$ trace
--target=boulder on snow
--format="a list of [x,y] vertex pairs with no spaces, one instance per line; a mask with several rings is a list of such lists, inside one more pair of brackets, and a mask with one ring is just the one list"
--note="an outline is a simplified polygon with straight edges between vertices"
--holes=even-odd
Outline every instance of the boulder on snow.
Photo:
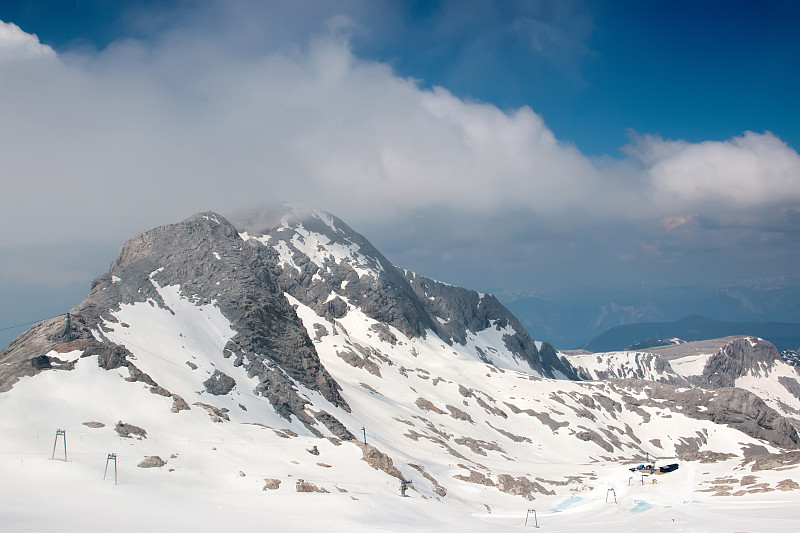
[[141,461],[137,464],[137,467],[144,468],[152,468],[156,467],[160,468],[167,464],[165,461],[158,456],[147,456]]
[[142,438],[146,438],[147,434],[146,430],[140,427],[120,421],[115,425],[115,430],[119,435],[121,437],[132,438],[132,434],[133,435],[140,439]]
[[276,490],[280,487],[281,481],[280,479],[270,478],[265,478],[265,484],[263,488],[264,491],[271,490]]
[[203,384],[207,392],[213,395],[217,395],[218,396],[227,394],[235,387],[236,383],[234,379],[218,370],[215,370],[212,376],[207,379]]

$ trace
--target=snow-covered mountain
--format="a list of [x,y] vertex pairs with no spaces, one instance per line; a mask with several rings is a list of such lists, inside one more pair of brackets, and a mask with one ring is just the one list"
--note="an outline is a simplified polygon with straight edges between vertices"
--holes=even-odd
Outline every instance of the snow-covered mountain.
[[779,413],[794,420],[796,426],[800,427],[800,372],[797,368],[786,363],[774,345],[760,338],[749,336],[741,336],[694,342],[650,349],[655,353],[667,359],[672,369],[696,386],[715,389],[726,387],[736,387],[753,392]]
[[552,347],[536,345],[516,318],[503,307],[494,296],[442,283],[394,266],[364,238],[331,214],[301,206],[288,206],[282,210],[245,215],[237,225],[245,229],[241,236],[248,242],[257,241],[265,246],[264,254],[281,289],[326,318],[337,319],[358,308],[369,317],[410,337],[426,337],[430,332],[449,345],[456,344],[470,348],[469,352],[485,362],[499,367],[527,372],[541,377],[575,379],[574,370],[560,358]]
[[749,336],[735,336],[701,341],[674,343],[668,345],[649,348],[643,352],[572,353],[567,357],[582,378],[596,380],[623,379],[638,379],[713,390],[734,387],[752,392],[771,407],[800,427],[800,374],[798,368],[787,363],[773,344],[760,338]]
[[[281,529],[417,530],[452,529],[504,531],[521,525],[527,510],[536,508],[540,519],[562,529],[614,530],[636,526],[640,511],[647,510],[649,526],[665,526],[678,517],[691,530],[721,524],[713,512],[716,495],[741,495],[754,502],[767,501],[777,491],[790,503],[773,508],[773,518],[792,511],[800,493],[796,478],[798,435],[790,421],[748,390],[688,388],[654,358],[639,360],[640,379],[581,381],[578,376],[600,378],[531,337],[493,296],[447,285],[395,267],[363,238],[331,214],[295,207],[243,216],[234,224],[211,212],[141,233],[124,245],[107,273],[95,279],[90,294],[68,314],[34,326],[0,353],[0,411],[3,421],[0,462],[6,484],[0,484],[0,530],[40,529],[85,530],[123,514],[128,518],[114,528],[131,531],[151,527],[202,530],[269,525]],[[682,466],[653,483],[627,470],[647,458]],[[100,479],[112,452],[121,470],[118,488]],[[737,517],[737,528],[764,518],[757,515]],[[399,499],[402,480],[409,481],[408,498]],[[611,489],[618,505],[605,505]],[[777,529],[792,530],[789,516]],[[131,505],[149,512],[130,513]]]
[[682,376],[676,373],[665,359],[660,355],[648,352],[632,351],[624,351],[620,352],[609,352],[596,354],[592,352],[569,355],[569,361],[577,370],[580,377],[587,380],[631,379],[649,380],[657,382],[689,386],[689,382]]

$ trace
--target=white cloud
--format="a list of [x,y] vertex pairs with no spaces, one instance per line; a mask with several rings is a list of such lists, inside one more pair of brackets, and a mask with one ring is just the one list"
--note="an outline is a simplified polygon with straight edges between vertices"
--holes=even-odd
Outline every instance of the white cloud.
[[55,54],[51,47],[41,44],[36,36],[27,33],[21,30],[16,24],[0,21],[0,61],[15,60],[23,60],[41,57],[53,57]]
[[532,206],[538,211],[553,212],[575,201],[575,191],[588,191],[597,186],[597,171],[574,147],[561,145],[536,114],[526,107],[507,114],[491,105],[460,100],[444,89],[424,90],[415,81],[398,77],[385,64],[356,59],[344,41],[326,38],[314,42],[305,50],[280,51],[252,57],[237,57],[185,37],[150,49],[131,41],[117,43],[95,56],[68,55],[56,62],[4,65],[4,92],[11,96],[0,101],[2,150],[8,194],[2,201],[2,221],[25,220],[26,232],[2,235],[5,241],[60,238],[53,230],[58,221],[68,220],[90,233],[129,232],[205,208],[222,210],[278,197],[300,198],[352,216],[391,216],[408,210],[445,206],[484,212],[510,204]]
[[[0,25],[0,42],[24,43],[0,47],[13,61],[0,62],[0,156],[4,193],[0,199],[0,225],[16,230],[0,234],[0,245],[32,241],[57,242],[72,239],[123,239],[140,230],[206,209],[229,212],[238,208],[284,198],[300,199],[333,211],[349,221],[383,220],[436,208],[485,216],[512,210],[589,227],[601,221],[648,220],[653,223],[733,208],[766,209],[800,199],[800,157],[773,134],[748,133],[726,142],[687,143],[643,136],[629,148],[630,158],[622,161],[594,161],[557,139],[537,113],[527,107],[505,112],[490,104],[461,100],[443,88],[424,89],[414,80],[398,77],[388,65],[355,57],[347,43],[345,18],[332,21],[334,32],[303,47],[280,47],[257,53],[223,45],[207,33],[184,28],[149,44],[131,40],[119,42],[96,54],[69,53],[60,57],[12,24]],[[33,61],[34,50],[51,57],[51,61]]]
[[796,204],[800,199],[800,156],[771,132],[760,134],[749,131],[728,141],[708,141],[694,144],[682,141],[666,141],[654,136],[644,136],[637,139],[630,152],[643,163],[652,184],[655,204],[663,210],[678,208],[685,210],[756,208]]

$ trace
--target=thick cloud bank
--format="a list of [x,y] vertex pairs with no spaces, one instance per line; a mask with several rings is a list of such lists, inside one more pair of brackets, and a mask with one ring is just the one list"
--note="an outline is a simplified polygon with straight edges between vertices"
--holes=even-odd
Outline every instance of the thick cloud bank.
[[681,141],[665,141],[657,137],[647,136],[640,138],[629,152],[642,161],[662,209],[669,209],[670,204],[680,206],[684,209],[704,210],[712,206],[753,208],[797,204],[800,199],[800,156],[772,133],[759,134],[748,131],[741,136],[724,142],[710,141],[694,144]]
[[[491,104],[459,99],[442,87],[425,89],[415,80],[398,77],[388,65],[356,57],[340,29],[348,25],[338,18],[329,33],[302,44],[252,51],[241,45],[225,46],[211,34],[189,31],[167,33],[154,41],[121,40],[100,51],[56,53],[12,24],[0,22],[0,156],[4,193],[0,198],[0,225],[16,230],[0,233],[0,245],[122,239],[141,229],[209,208],[224,212],[277,199],[303,199],[358,222],[388,225],[413,213],[444,212],[484,220],[514,212],[520,228],[535,222],[553,228],[590,228],[631,223],[665,232],[745,222],[755,226],[795,219],[800,193],[800,156],[773,134],[748,132],[729,140],[692,143],[635,135],[623,158],[592,159],[557,139],[537,113],[528,107],[504,111]],[[656,242],[634,244],[618,251],[623,261],[669,244],[660,235]]]

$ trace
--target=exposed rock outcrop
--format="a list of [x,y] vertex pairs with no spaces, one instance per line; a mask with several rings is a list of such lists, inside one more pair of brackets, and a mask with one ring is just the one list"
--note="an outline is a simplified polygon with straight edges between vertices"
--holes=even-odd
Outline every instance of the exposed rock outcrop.
[[120,437],[128,438],[132,438],[132,436],[139,438],[146,438],[147,434],[146,430],[140,427],[120,421],[115,425],[115,430]]
[[[281,288],[326,318],[340,318],[346,314],[347,306],[342,298],[327,298],[332,289],[375,320],[394,327],[408,336],[423,336],[426,330],[436,327],[424,310],[421,303],[399,272],[374,246],[339,219],[332,215],[292,205],[271,210],[262,210],[241,215],[236,221],[238,227],[252,235],[269,235],[272,242],[282,242],[283,255],[268,245],[262,250]],[[344,257],[339,260],[332,254],[325,254],[325,249],[317,256],[317,246],[339,251]],[[309,253],[315,256],[313,261]]]
[[299,478],[296,482],[296,492],[303,493],[330,493],[327,489],[316,486],[315,484],[308,481]]
[[374,446],[354,440],[352,442],[362,449],[362,460],[366,462],[373,468],[384,472],[401,480],[405,479],[400,471],[395,467],[392,459],[387,455]]
[[708,360],[705,365],[701,376],[689,378],[695,385],[715,388],[734,387],[736,379],[752,372],[761,373],[768,371],[776,360],[782,360],[775,346],[768,342],[758,339],[747,337],[741,337],[732,339]]
[[502,474],[498,476],[497,487],[500,491],[515,495],[519,495],[529,501],[535,500],[534,492],[547,495],[552,495],[556,493],[548,489],[536,481],[532,481],[524,476],[515,477],[508,474]]
[[265,478],[265,484],[262,490],[264,491],[271,490],[276,490],[280,487],[281,483],[281,479],[271,478]]
[[[162,226],[140,233],[124,244],[108,272],[95,279],[89,295],[71,311],[72,322],[66,328],[64,318],[50,319],[35,326],[0,353],[0,392],[8,390],[19,377],[37,373],[30,363],[31,358],[55,350],[60,353],[81,349],[84,357],[96,355],[100,366],[108,370],[123,367],[128,369],[131,381],[141,381],[160,391],[167,391],[133,364],[132,354],[103,329],[103,322],[118,322],[112,314],[122,305],[148,301],[168,310],[156,287],[179,286],[182,296],[199,305],[213,303],[231,323],[231,328],[237,332],[224,348],[224,354],[234,367],[241,366],[259,382],[252,391],[267,398],[279,414],[288,420],[294,415],[311,429],[319,423],[305,411],[309,401],[297,393],[295,382],[320,393],[333,405],[349,410],[338,385],[324,368],[304,327],[276,284],[265,256],[265,248],[256,242],[245,243],[234,226],[216,213],[200,213],[176,224]],[[217,370],[204,384],[206,391],[213,395],[225,395],[233,389],[236,382],[222,370]],[[174,396],[173,411],[179,411],[188,407],[182,398]]]
[[386,326],[393,326],[408,337],[423,337],[431,330],[446,342],[465,345],[469,334],[492,328],[508,332],[503,336],[506,347],[515,357],[527,363],[532,371],[547,377],[578,379],[572,366],[545,342],[539,350],[519,321],[493,296],[439,282],[395,267],[364,238],[339,219],[329,214],[295,206],[243,215],[237,221],[238,226],[252,236],[248,243],[263,242],[262,252],[281,288],[321,316],[330,319],[340,318],[348,312],[347,302],[360,309],[368,316],[382,323],[375,332],[392,344],[397,341]]
[[234,379],[218,370],[215,370],[211,377],[208,378],[203,384],[207,392],[213,395],[226,395],[235,387],[236,383]]
[[137,467],[142,468],[159,468],[164,466],[168,463],[162,459],[158,456],[147,456],[141,461],[137,465]]
[[770,407],[760,398],[751,392],[738,388],[726,388],[713,391],[704,390],[699,388],[685,389],[655,383],[646,389],[651,399],[669,401],[683,414],[696,419],[707,420],[733,427],[752,437],[764,440],[774,445],[785,448],[796,448],[800,443],[800,438],[796,430],[789,420]]
[[77,336],[74,330],[86,327],[79,320],[71,321],[68,328],[66,316],[60,316],[45,320],[33,326],[26,332],[15,339],[4,349],[0,353],[0,393],[7,391],[23,376],[33,376],[43,371],[59,370],[63,365],[57,364],[51,364],[49,369],[36,369],[31,362],[32,358],[42,356],[54,351],[60,354],[71,352],[75,350],[84,350],[91,341],[85,335]]
[[657,353],[625,351],[593,354],[581,354],[568,357],[569,362],[575,367],[580,378],[586,380],[641,379],[676,385],[688,386],[689,382],[673,370],[665,358]]

